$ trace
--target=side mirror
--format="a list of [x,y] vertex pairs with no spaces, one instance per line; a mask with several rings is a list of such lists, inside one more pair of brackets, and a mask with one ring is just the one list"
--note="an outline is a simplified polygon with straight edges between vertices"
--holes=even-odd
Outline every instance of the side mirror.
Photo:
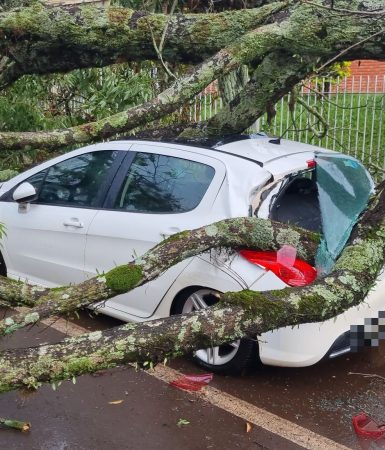
[[27,182],[23,182],[25,183],[20,184],[13,193],[13,198],[16,202],[21,203],[27,203],[32,201],[36,199],[37,198],[37,194],[36,190],[33,185]]

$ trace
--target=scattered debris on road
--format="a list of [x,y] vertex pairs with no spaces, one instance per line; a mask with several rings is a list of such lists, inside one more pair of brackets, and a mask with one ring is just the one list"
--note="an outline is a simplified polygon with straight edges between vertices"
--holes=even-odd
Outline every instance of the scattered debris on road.
[[174,387],[184,390],[194,391],[198,391],[211,382],[213,378],[212,372],[207,374],[195,375],[185,375],[182,377],[172,381],[169,384]]

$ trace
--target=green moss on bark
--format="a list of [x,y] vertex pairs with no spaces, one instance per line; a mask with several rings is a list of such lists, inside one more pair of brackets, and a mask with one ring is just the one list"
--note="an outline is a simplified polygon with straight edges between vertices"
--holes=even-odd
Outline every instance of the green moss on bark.
[[125,265],[119,266],[111,270],[105,274],[106,282],[107,287],[113,291],[119,293],[123,293],[127,292],[132,289],[142,280],[143,276],[143,272],[141,266],[132,264],[130,265]]

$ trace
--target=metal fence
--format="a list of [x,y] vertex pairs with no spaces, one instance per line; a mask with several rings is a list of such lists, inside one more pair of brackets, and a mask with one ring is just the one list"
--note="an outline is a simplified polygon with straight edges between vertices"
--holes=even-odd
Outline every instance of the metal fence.
[[[377,179],[383,178],[385,163],[385,76],[373,75],[375,76],[354,76],[340,79],[316,78],[299,86],[296,92],[296,101],[290,101],[290,95],[281,99],[275,106],[276,114],[269,124],[266,116],[262,116],[251,128],[251,131],[263,131],[270,134],[317,145],[330,149],[350,154],[363,161]],[[216,92],[205,94],[200,94],[190,107],[190,120],[205,120],[213,116],[222,106],[222,101]]]

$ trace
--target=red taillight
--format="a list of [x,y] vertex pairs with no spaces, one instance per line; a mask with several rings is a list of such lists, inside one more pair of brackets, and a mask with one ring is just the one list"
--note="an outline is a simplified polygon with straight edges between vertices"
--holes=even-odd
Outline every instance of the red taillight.
[[292,266],[287,266],[277,261],[277,252],[271,251],[264,251],[242,250],[239,253],[250,262],[261,266],[269,270],[270,270],[284,282],[290,286],[304,286],[313,282],[317,275],[316,269],[307,263],[299,259],[295,259]]
[[314,160],[309,160],[307,161],[306,161],[308,169],[309,168],[315,168],[316,166],[316,161]]

